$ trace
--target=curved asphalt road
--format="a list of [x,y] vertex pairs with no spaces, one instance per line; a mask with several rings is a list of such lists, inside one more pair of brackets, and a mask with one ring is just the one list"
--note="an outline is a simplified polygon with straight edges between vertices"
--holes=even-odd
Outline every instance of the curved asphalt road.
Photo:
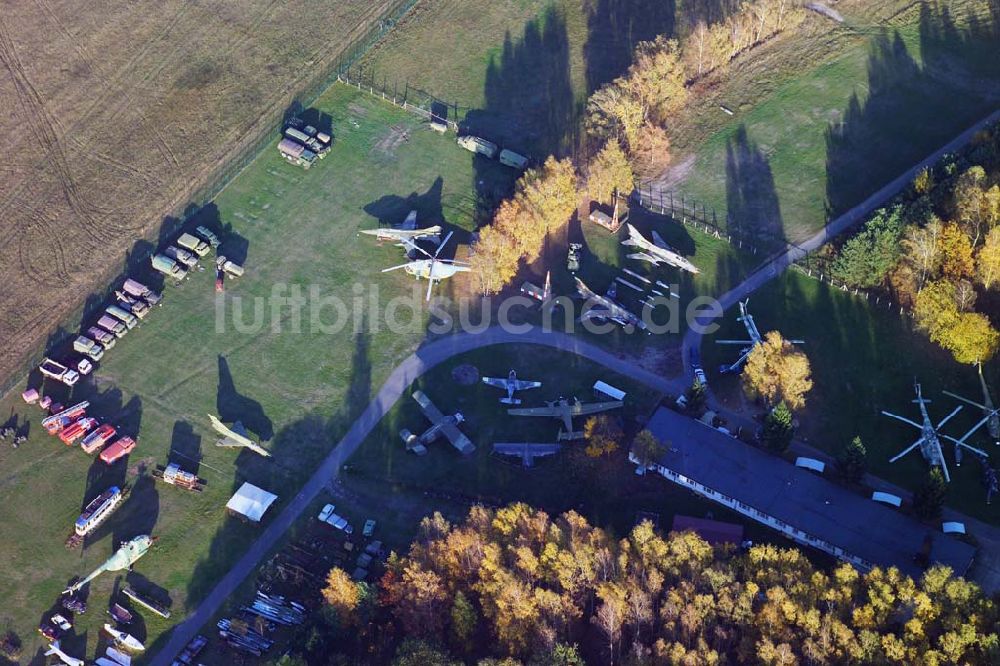
[[[427,371],[456,355],[491,345],[510,343],[542,345],[579,355],[664,393],[679,393],[691,384],[688,378],[671,381],[636,364],[572,335],[529,327],[519,334],[493,327],[477,334],[459,334],[427,343],[396,367],[366,409],[294,498],[220,581],[194,612],[174,628],[167,643],[151,662],[152,666],[170,666],[173,659],[215,614],[223,603],[259,564],[265,555],[276,546],[282,535],[338,473],[342,465],[357,449],[380,420],[395,404],[414,381]],[[832,238],[858,223],[911,182],[918,171],[932,165],[946,153],[954,152],[968,142],[974,134],[1000,118],[999,109],[973,126],[847,212],[829,223],[824,229],[800,244],[787,246],[786,250],[772,258],[719,299],[723,309],[728,309],[786,270],[790,265]],[[702,335],[689,328],[682,342],[683,360],[686,376],[692,378],[691,357],[698,354]],[[711,324],[711,319],[701,319],[703,325]]]
[[272,521],[248,550],[220,581],[194,612],[174,628],[167,643],[151,662],[152,666],[170,666],[172,660],[216,613],[222,604],[258,565],[269,551],[276,546],[283,534],[339,472],[342,465],[357,449],[381,419],[396,403],[416,379],[434,367],[458,354],[493,345],[511,343],[541,345],[583,356],[592,361],[664,393],[682,391],[684,382],[671,381],[640,366],[570,334],[545,331],[527,326],[523,332],[515,333],[494,327],[477,334],[460,333],[425,344],[396,367],[365,410],[316,471],[276,519]]

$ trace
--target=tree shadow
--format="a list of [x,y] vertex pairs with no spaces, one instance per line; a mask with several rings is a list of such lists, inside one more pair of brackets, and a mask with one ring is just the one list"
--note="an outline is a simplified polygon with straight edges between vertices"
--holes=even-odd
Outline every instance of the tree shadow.
[[235,385],[227,360],[224,356],[218,355],[218,362],[219,384],[218,384],[216,409],[218,417],[224,422],[230,423],[241,422],[246,429],[257,436],[263,441],[268,441],[274,436],[273,425],[270,419],[266,416],[260,403],[238,392]]
[[485,108],[469,111],[461,123],[461,132],[479,135],[514,151],[539,159],[551,154],[564,155],[570,147],[569,134],[577,111],[569,74],[569,43],[565,18],[555,7],[550,7],[541,18],[531,20],[525,24],[522,35],[516,41],[508,32],[499,58],[491,57],[487,67],[484,89]]
[[920,4],[919,51],[910,48],[899,31],[882,30],[871,40],[867,64],[867,83],[859,85],[860,91],[853,94],[839,121],[831,123],[826,130],[827,210],[832,218],[857,204],[997,106],[1000,78],[1000,25],[996,11],[985,20],[971,14],[961,27],[955,24],[947,5],[925,2]]
[[[592,6],[588,18],[588,40],[584,49],[588,93],[594,91],[622,74],[631,65],[634,48],[639,42],[655,39],[658,35],[674,36],[676,4],[674,0],[598,0]],[[724,4],[713,0],[709,4]]]
[[[246,480],[268,491],[278,488],[299,488],[329,453],[333,443],[337,442],[368,405],[371,395],[372,372],[370,356],[371,341],[366,318],[355,337],[355,349],[352,357],[349,383],[339,409],[332,417],[326,419],[312,412],[279,430],[268,447],[274,457],[266,459],[244,449],[235,460],[236,471],[232,491],[236,491]],[[187,585],[187,604],[190,609],[199,604],[263,530],[261,525],[248,524],[229,516],[214,537],[205,557],[196,564]],[[264,523],[276,516],[294,497],[291,490],[289,495],[281,496],[264,517]],[[154,653],[166,638],[165,633],[150,650]]]
[[201,447],[201,436],[196,433],[192,425],[184,420],[179,420],[174,423],[171,440],[170,450],[168,456],[168,463],[175,462],[183,469],[194,474],[198,473],[202,456]]
[[726,197],[728,216],[728,228],[731,234],[743,238],[757,239],[757,245],[770,246],[784,243],[785,237],[780,205],[768,156],[748,135],[745,125],[741,124],[726,143]]
[[375,201],[365,205],[363,209],[366,213],[377,219],[380,227],[389,226],[396,226],[403,223],[410,211],[417,210],[417,227],[421,228],[444,223],[442,202],[443,178],[439,175],[428,190],[421,195],[414,191],[405,197],[394,195],[385,195]]

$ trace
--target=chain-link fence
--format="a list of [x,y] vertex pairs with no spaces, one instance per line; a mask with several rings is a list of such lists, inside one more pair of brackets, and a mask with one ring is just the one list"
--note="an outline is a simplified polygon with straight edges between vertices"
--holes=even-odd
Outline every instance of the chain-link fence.
[[[377,42],[396,26],[400,20],[419,0],[390,0],[374,21],[357,26],[353,33],[343,36],[348,41],[339,53],[296,84],[264,110],[251,127],[238,141],[236,146],[209,168],[209,176],[176,199],[165,212],[159,232],[160,236],[177,234],[184,224],[216,196],[267,147],[278,139],[289,110],[308,107],[346,72]],[[2,379],[0,394],[5,394],[22,380],[23,375],[39,364],[45,353],[68,344],[80,322],[92,316],[106,304],[92,299],[89,311],[82,302],[50,332],[45,348],[29,356],[18,369]],[[106,285],[119,282],[128,276],[117,266],[108,270],[95,284]],[[146,249],[129,253],[129,264],[134,265],[148,260],[156,248],[151,242]]]

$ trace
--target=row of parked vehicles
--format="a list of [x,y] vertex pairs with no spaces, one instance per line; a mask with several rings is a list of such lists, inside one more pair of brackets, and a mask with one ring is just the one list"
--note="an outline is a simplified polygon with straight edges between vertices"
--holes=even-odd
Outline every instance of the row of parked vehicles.
[[289,120],[283,131],[283,137],[278,146],[279,153],[288,161],[293,164],[307,169],[318,159],[323,159],[330,150],[332,145],[332,136],[307,124],[301,119],[296,117]]
[[68,408],[60,409],[42,420],[42,425],[48,434],[56,436],[68,447],[79,443],[83,451],[89,455],[101,450],[100,459],[110,465],[130,453],[136,447],[136,440],[128,436],[115,437],[119,434],[112,424],[100,424],[97,418],[87,416],[87,410],[90,406],[88,401],[83,401]]
[[130,278],[125,280],[121,288],[115,291],[116,303],[106,307],[97,321],[73,341],[73,351],[79,354],[83,357],[65,362],[60,362],[46,357],[39,367],[41,374],[69,386],[75,385],[81,376],[89,374],[93,369],[93,363],[101,360],[106,352],[114,347],[118,339],[137,326],[162,299],[161,295],[140,282]]

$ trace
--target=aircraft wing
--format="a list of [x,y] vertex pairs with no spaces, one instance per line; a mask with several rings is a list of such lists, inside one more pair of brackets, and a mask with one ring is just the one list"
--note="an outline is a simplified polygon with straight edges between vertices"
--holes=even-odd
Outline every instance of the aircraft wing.
[[519,380],[515,380],[514,385],[516,391],[526,390],[528,389],[540,387],[542,385],[541,382],[533,381]]
[[523,416],[550,417],[556,418],[560,416],[563,411],[556,407],[536,407],[532,408],[517,408],[507,409],[508,415]]
[[624,403],[621,401],[608,401],[606,402],[578,404],[574,409],[574,414],[582,415],[586,415],[598,413],[622,407]]
[[672,248],[666,243],[662,237],[657,231],[653,230],[652,233],[653,241],[654,245],[661,249],[668,250],[672,250]]
[[433,424],[438,424],[444,420],[444,416],[440,411],[424,393],[418,390],[412,394],[413,399],[417,402],[426,418]]
[[658,266],[661,260],[645,252],[627,254],[627,258],[639,261],[644,261]]
[[213,429],[220,434],[226,439],[232,441],[234,444],[242,446],[251,446],[255,444],[247,437],[226,426],[215,416],[208,414],[209,418],[211,422]]
[[468,454],[474,451],[475,447],[469,439],[458,429],[456,425],[449,421],[442,424],[441,431],[453,446],[459,451],[464,454]]
[[508,380],[504,379],[488,377],[483,377],[482,380],[483,383],[497,388],[506,389]]

